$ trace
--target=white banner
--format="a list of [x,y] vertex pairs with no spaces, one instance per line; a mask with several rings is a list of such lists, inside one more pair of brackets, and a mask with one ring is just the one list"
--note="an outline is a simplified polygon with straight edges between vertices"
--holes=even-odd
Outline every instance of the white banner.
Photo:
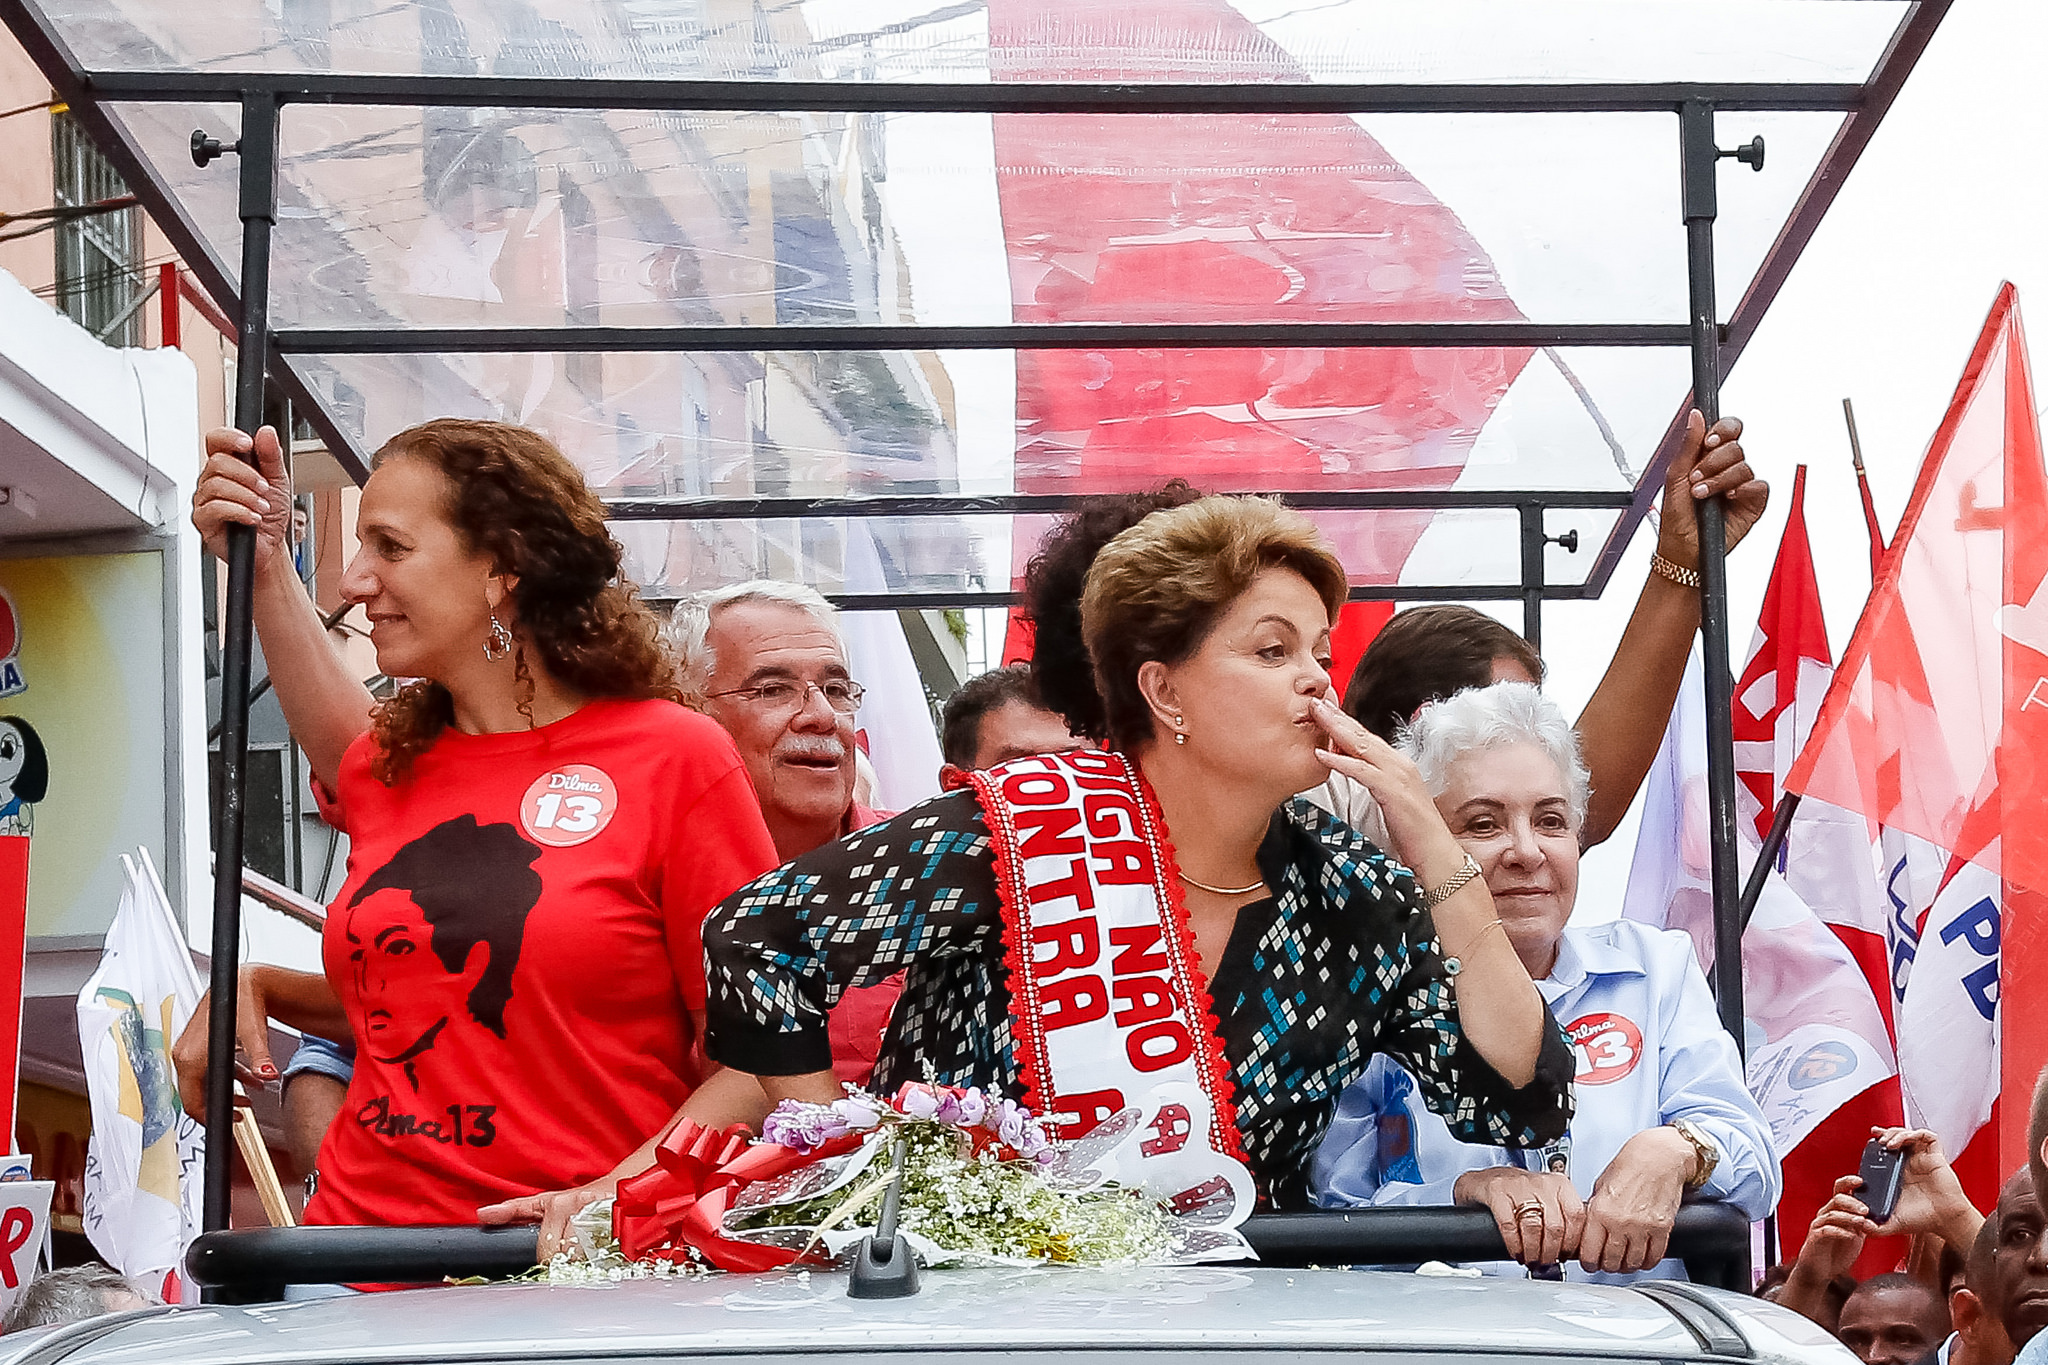
[[33,1277],[47,1238],[49,1212],[54,1189],[54,1182],[0,1181],[0,1316],[10,1311],[23,1290]]
[[201,993],[199,979],[146,853],[140,867],[124,857],[126,885],[97,970],[80,991],[77,1008],[92,1123],[84,1185],[83,1227],[96,1250],[115,1269],[172,1303],[179,1299],[179,1287],[164,1283],[200,1226],[205,1133],[181,1106],[168,1049],[195,1010]]

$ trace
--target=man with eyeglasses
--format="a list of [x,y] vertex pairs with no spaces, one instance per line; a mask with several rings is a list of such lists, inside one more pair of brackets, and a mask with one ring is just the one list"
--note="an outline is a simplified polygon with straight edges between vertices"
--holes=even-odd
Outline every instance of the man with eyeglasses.
[[[749,772],[778,856],[787,861],[893,814],[869,809],[855,801],[855,718],[864,690],[850,675],[834,607],[804,584],[755,579],[698,594],[679,603],[669,629],[681,660],[681,681],[685,696],[730,733]],[[835,1071],[843,1081],[865,1082],[902,984],[895,978],[880,985],[847,992],[829,1016]]]

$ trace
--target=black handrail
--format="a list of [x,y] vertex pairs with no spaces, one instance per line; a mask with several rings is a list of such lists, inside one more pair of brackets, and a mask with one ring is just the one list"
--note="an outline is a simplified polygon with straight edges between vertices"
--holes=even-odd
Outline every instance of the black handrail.
[[[196,1239],[186,1257],[187,1276],[219,1302],[259,1302],[280,1299],[285,1285],[313,1283],[438,1283],[446,1277],[507,1277],[533,1266],[538,1232],[531,1225],[512,1227],[447,1226],[387,1228],[321,1226],[212,1232]],[[1264,1214],[1251,1217],[1241,1229],[1265,1265],[1283,1268],[1504,1259],[1505,1249],[1491,1214],[1479,1209],[1438,1207]],[[1672,1254],[1682,1258],[1695,1282],[1740,1290],[1750,1244],[1750,1223],[1736,1208],[1703,1202],[1681,1208],[1671,1239]]]
[[[1385,1207],[1347,1211],[1334,1210],[1255,1215],[1240,1229],[1265,1265],[1288,1268],[1322,1265],[1411,1265],[1426,1261],[1474,1262],[1506,1259],[1506,1252],[1494,1217],[1485,1209],[1444,1207],[1414,1208]],[[1752,1228],[1745,1215],[1730,1205],[1703,1202],[1680,1208],[1670,1241],[1670,1254],[1683,1260],[1693,1282],[1744,1292]]]

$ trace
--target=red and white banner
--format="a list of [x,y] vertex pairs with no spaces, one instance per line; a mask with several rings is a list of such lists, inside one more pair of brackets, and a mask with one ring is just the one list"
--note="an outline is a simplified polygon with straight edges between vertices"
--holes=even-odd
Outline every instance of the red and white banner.
[[[1988,1208],[1999,1175],[2025,1160],[2026,1097],[2048,1051],[2048,1017],[1997,1008],[2001,995],[2036,999],[2042,981],[2040,888],[2048,887],[2048,834],[2035,813],[2048,753],[2048,489],[2016,290],[2002,287],[1930,448],[1892,547],[1788,787],[1860,817],[1880,851],[1906,1116],[1935,1126],[1951,1156],[1963,1155],[1981,1129],[1996,1148],[1958,1166],[1978,1206]],[[1995,1109],[2000,1087],[2013,1101]]]
[[1013,1017],[1027,1104],[1062,1138],[1081,1138],[1113,1118],[1128,1126],[1132,1108],[1142,1132],[1115,1174],[1120,1181],[1148,1186],[1185,1213],[1198,1206],[1231,1209],[1230,1223],[1248,1213],[1256,1195],[1235,1127],[1232,1089],[1178,888],[1176,870],[1151,793],[1129,761],[1116,753],[1080,751],[1018,759],[970,777],[992,830]]
[[0,1181],[0,1314],[7,1313],[34,1277],[48,1239],[49,1213],[55,1186],[53,1182]]
[[[1871,1123],[1896,1123],[1900,1110],[1889,1016],[1874,992],[1856,947],[1869,946],[1882,973],[1883,939],[1835,927],[1814,900],[1872,915],[1879,898],[1869,837],[1860,819],[1846,823],[1817,805],[1802,807],[1785,844],[1787,856],[1767,882],[1743,941],[1747,1081],[1771,1127],[1786,1179],[1778,1213],[1783,1257],[1792,1257],[1835,1179],[1854,1170]],[[1789,516],[1747,662],[1737,680],[1733,711],[1739,806],[1738,837],[1748,859],[1754,859],[1773,818],[1783,777],[1795,760],[1831,678],[1831,659],[1803,513],[1804,468],[1795,476]],[[1705,770],[1704,699],[1700,659],[1694,652],[1660,759],[1651,774],[1626,907],[1630,917],[1688,930],[1705,966],[1711,964],[1714,940]],[[1897,1248],[1873,1248],[1871,1269],[1889,1269]]]

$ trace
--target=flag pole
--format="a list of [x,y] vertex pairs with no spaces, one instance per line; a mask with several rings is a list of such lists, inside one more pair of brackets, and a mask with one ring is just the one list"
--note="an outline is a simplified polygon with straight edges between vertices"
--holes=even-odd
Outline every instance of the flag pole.
[[[1744,1050],[1745,1029],[1742,996],[1740,898],[1733,747],[1733,676],[1730,664],[1724,509],[1719,498],[1697,502],[1704,691],[1715,950],[1713,984],[1721,1021],[1740,1052]],[[1717,162],[1713,104],[1693,98],[1679,108],[1683,216],[1687,238],[1694,404],[1710,427],[1719,417],[1720,338],[1715,301],[1713,237],[1717,208]]]
[[1742,892],[1739,913],[1740,927],[1746,932],[1769,875],[1785,842],[1800,799],[1800,793],[1788,791],[1782,794],[1771,825]]
[[1870,543],[1871,566],[1873,579],[1878,572],[1886,549],[1860,448],[1860,442],[1850,399],[1845,396],[1842,402],[1849,439],[1853,465]]

